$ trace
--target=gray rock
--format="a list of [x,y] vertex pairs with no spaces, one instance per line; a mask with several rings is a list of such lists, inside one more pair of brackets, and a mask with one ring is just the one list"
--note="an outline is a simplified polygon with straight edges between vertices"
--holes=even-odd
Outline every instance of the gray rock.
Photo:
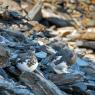
[[42,59],[47,57],[47,53],[46,53],[42,51],[38,52],[36,54],[37,57]]
[[66,93],[61,91],[54,83],[49,80],[46,79],[42,76],[36,73],[30,73],[24,72],[20,77],[21,80],[32,89],[34,94],[37,95],[68,95]]
[[90,95],[95,95],[95,91],[91,90],[87,90],[87,93]]
[[87,86],[83,83],[85,82],[77,82],[79,83],[75,83],[73,86],[79,87],[82,91],[86,91],[87,90]]
[[9,54],[5,47],[4,48],[1,44],[0,46],[0,66],[1,68],[9,66]]
[[[22,85],[18,85],[12,81],[10,80],[10,81],[7,81],[7,80],[3,79],[0,80],[0,88],[2,88],[2,90],[0,92],[3,90],[4,93],[3,94],[6,95],[6,94],[4,94],[6,92],[6,93],[11,93],[11,95],[35,95],[32,93],[33,92],[27,89],[28,88]],[[10,95],[10,94],[9,94]]]

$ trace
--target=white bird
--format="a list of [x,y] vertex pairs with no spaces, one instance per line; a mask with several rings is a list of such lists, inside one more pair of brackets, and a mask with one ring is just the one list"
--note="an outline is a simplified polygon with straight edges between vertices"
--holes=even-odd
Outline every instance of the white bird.
[[66,47],[63,49],[62,49],[57,53],[53,55],[53,58],[51,55],[51,60],[50,65],[56,73],[60,74],[65,73],[70,73],[69,68],[70,67],[72,67],[70,66],[76,63],[76,56],[77,58],[76,54],[75,54],[70,50]]
[[58,56],[56,60],[53,61],[50,65],[57,74],[68,73],[69,73],[68,68],[68,66],[66,62],[64,61],[62,61],[62,62],[58,64],[54,63],[61,59],[62,56]]
[[[27,56],[26,56],[26,53],[23,53],[19,55],[19,57],[17,61],[18,63],[17,63],[17,68],[22,71],[33,72],[37,68],[38,65],[38,62],[35,56],[34,53],[27,54]],[[26,57],[26,58],[25,58]]]
[[66,73],[71,73],[68,71],[68,67],[66,63],[67,62],[63,62],[57,65],[53,64],[50,66],[52,66],[54,71],[59,74]]

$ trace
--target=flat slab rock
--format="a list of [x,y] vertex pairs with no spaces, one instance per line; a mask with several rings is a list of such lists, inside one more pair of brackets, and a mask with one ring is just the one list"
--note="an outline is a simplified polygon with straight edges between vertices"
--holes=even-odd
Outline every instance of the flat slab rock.
[[42,76],[36,73],[32,73],[24,72],[20,77],[21,80],[32,89],[34,94],[37,95],[68,95],[66,93],[61,91],[55,84],[52,84],[54,83],[46,79]]
[[64,75],[66,74],[50,74],[49,77],[50,80],[54,82],[52,83],[56,83],[54,84],[61,86],[67,84],[71,84],[76,82],[83,81],[83,76],[79,74],[73,74],[75,75],[71,74],[73,75],[69,74]]

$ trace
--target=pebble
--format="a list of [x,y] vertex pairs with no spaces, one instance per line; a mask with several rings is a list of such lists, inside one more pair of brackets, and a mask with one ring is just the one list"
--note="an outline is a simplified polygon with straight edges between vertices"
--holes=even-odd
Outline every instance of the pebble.
[[95,95],[95,91],[91,90],[87,90],[87,93],[90,95]]
[[87,90],[87,86],[82,82],[78,82],[80,83],[75,83],[74,86],[79,87],[82,91],[86,91]]
[[76,63],[80,66],[85,67],[83,66],[88,66],[89,64],[89,63],[78,57]]
[[5,47],[4,48],[1,44],[0,46],[0,66],[1,68],[9,66],[9,54]]
[[46,53],[42,51],[35,53],[37,55],[35,56],[42,59],[47,57],[47,53]]
[[2,36],[0,36],[0,44],[10,43],[9,42],[6,38],[5,38]]

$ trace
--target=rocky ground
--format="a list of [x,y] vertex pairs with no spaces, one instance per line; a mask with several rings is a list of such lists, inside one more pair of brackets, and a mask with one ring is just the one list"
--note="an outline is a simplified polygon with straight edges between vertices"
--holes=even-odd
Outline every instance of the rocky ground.
[[0,0],[0,95],[95,95],[95,15],[95,0]]

